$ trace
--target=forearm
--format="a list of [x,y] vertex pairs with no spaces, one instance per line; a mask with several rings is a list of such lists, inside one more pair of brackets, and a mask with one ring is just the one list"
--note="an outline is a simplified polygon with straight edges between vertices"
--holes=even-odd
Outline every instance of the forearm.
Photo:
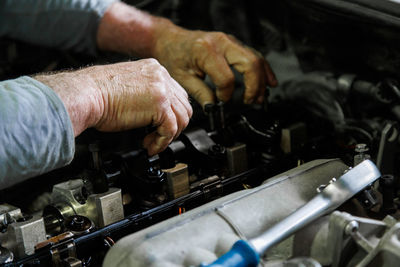
[[[40,75],[34,76],[35,79],[50,87],[59,96],[67,110],[74,130],[74,136],[76,137],[86,129],[94,126],[100,119],[104,110],[104,106],[102,96],[95,83],[91,78],[91,77],[93,67],[71,72],[63,72],[46,75]],[[104,73],[98,73],[95,75],[104,75]]]
[[[190,31],[175,25],[169,20],[153,16],[122,3],[114,3],[106,12],[100,23],[97,35],[97,44],[100,49],[107,50],[144,57],[151,57],[157,59],[168,71],[173,78],[181,85],[203,106],[215,101],[214,93],[219,100],[226,102],[230,99],[234,90],[235,77],[231,67],[243,74],[245,83],[244,104],[263,103],[267,85],[276,86],[277,82],[270,67],[262,55],[247,47],[242,45],[234,37],[218,32]],[[209,76],[216,88],[215,93],[204,82],[205,75]]]
[[104,50],[128,54],[138,56],[143,58],[150,57],[155,57],[155,48],[161,34],[167,30],[171,31],[174,29],[181,29],[169,20],[164,18],[153,16],[147,13],[125,4],[121,2],[118,2],[111,5],[104,15],[99,25],[97,36],[97,44],[99,49]]
[[144,138],[143,145],[151,155],[161,152],[187,125],[192,114],[192,110],[186,92],[173,80],[165,69],[154,58],[102,66],[95,66],[71,72],[37,76],[35,78],[52,88],[62,100],[69,114],[74,129],[75,137],[87,128],[93,127],[101,131],[119,131],[151,125],[157,126],[157,131],[151,133]]

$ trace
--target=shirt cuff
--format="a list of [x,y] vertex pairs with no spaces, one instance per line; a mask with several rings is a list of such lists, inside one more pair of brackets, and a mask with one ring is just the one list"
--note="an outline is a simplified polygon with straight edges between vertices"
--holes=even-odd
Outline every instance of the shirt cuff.
[[47,86],[36,80],[26,76],[17,79],[4,81],[0,82],[0,145],[0,190],[16,184],[30,178],[64,166],[68,164],[72,161],[75,150],[75,145],[73,127],[67,111],[63,103],[56,93]]

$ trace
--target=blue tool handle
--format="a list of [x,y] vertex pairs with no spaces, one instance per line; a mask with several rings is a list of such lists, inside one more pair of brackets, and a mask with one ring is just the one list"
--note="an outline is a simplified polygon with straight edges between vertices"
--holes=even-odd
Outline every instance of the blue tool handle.
[[207,265],[203,264],[199,267],[256,267],[260,260],[259,256],[249,243],[243,240],[238,240],[233,246],[230,251],[223,255],[212,263]]

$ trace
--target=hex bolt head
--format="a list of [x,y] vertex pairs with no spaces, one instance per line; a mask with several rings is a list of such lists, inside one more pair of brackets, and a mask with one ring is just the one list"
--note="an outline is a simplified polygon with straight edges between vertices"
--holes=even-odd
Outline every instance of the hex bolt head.
[[357,232],[359,228],[359,223],[356,221],[350,221],[345,227],[345,234],[347,235],[351,235]]
[[366,144],[362,143],[358,144],[356,144],[355,151],[355,152],[360,153],[364,153],[368,151],[369,151],[369,149]]

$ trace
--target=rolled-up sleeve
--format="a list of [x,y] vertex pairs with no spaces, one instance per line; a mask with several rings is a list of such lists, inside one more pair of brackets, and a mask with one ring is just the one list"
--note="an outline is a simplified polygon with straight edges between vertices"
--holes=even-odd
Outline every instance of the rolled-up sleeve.
[[7,37],[39,45],[80,52],[96,53],[96,36],[99,22],[106,10],[115,0],[0,0],[0,36]]
[[74,134],[71,121],[63,103],[56,93],[45,85],[29,77],[24,76],[17,79],[4,81],[0,82],[0,190],[27,179],[66,165],[72,161],[75,149],[74,144]]

